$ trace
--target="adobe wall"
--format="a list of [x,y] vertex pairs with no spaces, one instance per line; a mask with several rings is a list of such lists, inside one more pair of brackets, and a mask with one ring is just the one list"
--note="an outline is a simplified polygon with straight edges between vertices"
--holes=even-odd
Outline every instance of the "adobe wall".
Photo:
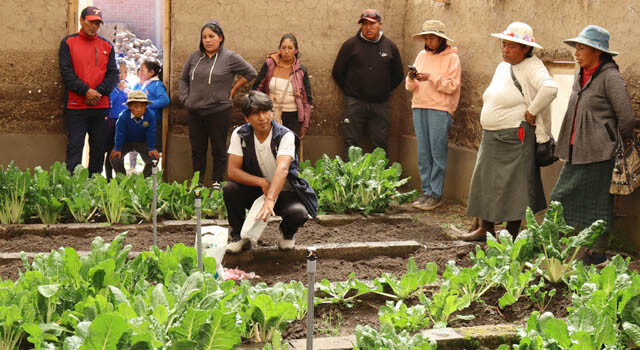
[[45,133],[63,133],[63,126],[61,122],[63,91],[58,66],[57,53],[60,41],[67,34],[67,0],[37,0],[31,1],[5,0],[0,2],[0,65],[0,133],[32,134]]

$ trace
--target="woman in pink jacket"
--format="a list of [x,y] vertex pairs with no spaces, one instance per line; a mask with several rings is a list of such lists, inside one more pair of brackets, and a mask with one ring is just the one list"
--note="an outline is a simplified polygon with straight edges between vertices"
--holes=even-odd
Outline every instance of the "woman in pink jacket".
[[415,62],[406,79],[406,89],[413,92],[412,100],[413,120],[417,143],[417,150],[418,166],[422,184],[423,194],[413,203],[414,207],[424,210],[431,210],[440,206],[446,167],[448,146],[448,133],[453,121],[453,114],[457,108],[460,97],[461,67],[456,48],[447,44],[447,40],[453,41],[445,35],[444,24],[437,20],[428,20],[423,23],[421,32],[412,36],[414,40],[425,44],[424,49],[418,53]]

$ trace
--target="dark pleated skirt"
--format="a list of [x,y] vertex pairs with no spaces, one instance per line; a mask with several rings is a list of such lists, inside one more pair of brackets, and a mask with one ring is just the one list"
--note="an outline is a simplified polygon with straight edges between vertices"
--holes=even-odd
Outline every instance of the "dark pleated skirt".
[[521,220],[525,218],[527,207],[531,207],[533,211],[537,212],[546,208],[546,203],[540,174],[540,170],[535,161],[535,129],[523,122],[522,126],[524,130],[524,139],[522,143],[518,136],[518,128],[512,128],[494,131],[484,130],[475,168],[472,177],[467,212],[469,216],[477,217],[492,222],[499,222]]
[[613,232],[614,198],[609,192],[615,159],[587,164],[576,164],[566,163],[563,167],[558,180],[551,194],[551,200],[560,202],[563,206],[565,220],[567,224],[579,230],[589,227],[594,221],[601,219],[607,222],[607,232]]

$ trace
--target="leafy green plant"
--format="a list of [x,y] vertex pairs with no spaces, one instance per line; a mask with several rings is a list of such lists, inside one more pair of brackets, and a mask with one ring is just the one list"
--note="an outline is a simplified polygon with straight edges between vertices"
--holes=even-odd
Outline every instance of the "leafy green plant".
[[317,285],[318,291],[327,295],[327,297],[316,297],[314,300],[315,305],[337,303],[350,308],[353,306],[358,297],[371,292],[374,291],[374,287],[366,283],[360,281],[355,278],[355,273],[352,272],[348,277],[347,281],[341,282],[331,282],[325,278]]
[[271,343],[266,344],[263,348],[263,350],[285,350],[289,349],[289,345],[287,342],[283,342],[282,339],[281,332],[277,330],[276,330],[273,335],[271,342]]
[[[192,218],[195,214],[195,196],[194,192],[197,187],[199,179],[199,172],[195,172],[191,180],[186,180],[181,184],[174,181],[172,184],[161,183],[162,190],[168,192],[168,201],[167,212],[172,219],[179,220],[187,220]],[[202,196],[204,199],[208,194],[208,189],[203,189]]]
[[23,223],[25,206],[27,202],[27,195],[31,180],[31,175],[28,169],[22,173],[11,161],[5,170],[0,165],[0,223],[5,224],[14,224]]
[[529,286],[531,281],[533,281],[535,277],[535,268],[526,269],[522,272],[522,266],[525,265],[517,261],[512,261],[509,266],[507,273],[503,275],[501,282],[502,287],[505,289],[505,294],[499,299],[498,303],[500,308],[503,308],[516,302],[525,292],[525,291]]
[[544,312],[549,305],[552,299],[556,293],[556,289],[554,288],[550,290],[545,289],[545,283],[542,277],[537,284],[533,284],[528,286],[525,290],[524,294],[535,304],[539,312]]
[[75,221],[80,223],[87,222],[91,219],[98,210],[95,185],[93,179],[89,179],[89,172],[87,168],[77,167],[70,179],[69,184],[69,188],[66,197],[62,198],[68,211]]
[[393,325],[396,331],[405,330],[412,332],[429,327],[430,319],[424,317],[427,312],[425,305],[421,304],[409,307],[401,301],[397,301],[394,306],[393,301],[387,301],[385,305],[380,307],[378,314],[379,318],[381,324],[389,323]]
[[276,330],[283,331],[288,323],[295,320],[296,310],[293,304],[283,301],[275,301],[268,295],[264,294],[260,294],[253,298],[249,298],[250,309],[249,314],[251,315],[252,327],[252,334],[256,342],[268,341],[267,342],[271,340]]
[[389,287],[397,299],[404,300],[416,295],[425,287],[435,282],[437,275],[437,265],[433,262],[426,265],[425,269],[422,270],[418,268],[413,258],[410,258],[408,263],[407,272],[399,280],[395,275],[387,273],[383,273],[381,277],[375,279],[374,284],[379,287],[374,292],[385,295],[387,294],[381,292],[384,288],[385,285]]
[[[147,222],[151,221],[153,216],[153,212],[152,208],[153,204],[153,182],[152,178],[146,178],[141,174],[132,174],[130,197],[131,197],[131,204],[132,212],[138,217]],[[156,211],[157,215],[161,215],[169,204],[167,200],[170,188],[166,186],[160,186],[157,183],[157,204]],[[159,178],[163,177],[159,172],[158,177]]]
[[55,224],[64,208],[64,203],[63,198],[68,197],[66,192],[69,188],[70,175],[64,165],[56,161],[48,171],[43,169],[39,166],[34,169],[33,180],[31,190],[31,194],[35,210],[42,223],[47,224]]
[[94,175],[94,179],[98,196],[98,206],[101,212],[109,224],[122,223],[130,223],[133,219],[130,214],[130,200],[129,187],[133,177],[119,175],[107,182],[105,178],[99,175]]
[[383,149],[377,148],[371,153],[363,154],[362,149],[355,147],[349,147],[349,161],[345,162],[338,156],[332,159],[325,155],[314,164],[313,168],[309,162],[301,163],[301,176],[307,180],[318,195],[321,212],[343,213],[356,212],[370,213],[383,212],[391,202],[405,203],[413,199],[418,194],[415,190],[405,193],[398,192],[399,188],[408,182],[409,178],[400,179],[403,170],[398,162],[387,167],[389,162]]
[[437,346],[435,341],[431,341],[426,337],[419,334],[412,336],[406,331],[396,332],[393,325],[389,323],[384,323],[379,332],[370,326],[366,326],[356,325],[356,344],[353,350],[435,350]]
[[545,269],[545,278],[554,284],[560,282],[564,274],[571,271],[571,265],[582,246],[588,247],[592,245],[595,241],[604,231],[606,224],[603,220],[599,220],[593,223],[590,227],[583,230],[576,235],[568,235],[575,230],[566,224],[563,215],[563,210],[562,205],[558,202],[552,202],[549,209],[546,213],[542,224],[538,224],[535,219],[533,212],[528,207],[526,217],[528,230],[531,235],[532,240],[542,245],[543,254],[541,266]]
[[[206,196],[203,192],[202,209],[203,216],[216,219],[223,219],[227,217],[227,212],[223,196],[223,190],[215,191],[209,191],[209,189],[205,189],[207,192]],[[221,184],[224,186],[225,182]]]
[[[434,294],[432,299],[428,298],[422,292],[419,296],[419,299],[422,304],[425,305],[428,317],[434,324],[433,328],[445,328],[449,321],[450,317],[454,312],[463,310],[469,306],[471,301],[469,295],[459,295],[458,290],[451,290],[443,286],[438,293]],[[466,320],[470,320],[475,317],[472,315],[457,315],[456,318]]]

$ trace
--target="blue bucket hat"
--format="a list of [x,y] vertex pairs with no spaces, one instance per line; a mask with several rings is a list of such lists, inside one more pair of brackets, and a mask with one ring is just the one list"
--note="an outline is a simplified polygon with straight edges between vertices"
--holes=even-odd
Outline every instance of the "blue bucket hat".
[[609,32],[605,29],[599,26],[593,25],[588,25],[583,29],[577,37],[570,39],[563,40],[564,43],[570,46],[575,48],[576,42],[596,49],[604,52],[612,56],[615,56],[619,54],[618,52],[609,50],[609,42],[610,36]]

